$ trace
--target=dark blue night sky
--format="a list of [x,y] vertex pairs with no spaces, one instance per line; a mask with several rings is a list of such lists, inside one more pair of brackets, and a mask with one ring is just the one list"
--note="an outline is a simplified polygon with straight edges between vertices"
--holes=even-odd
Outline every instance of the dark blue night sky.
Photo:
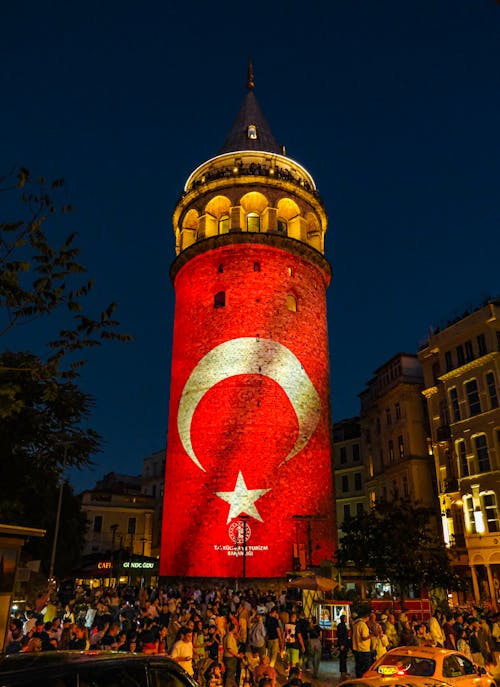
[[[122,329],[135,335],[134,344],[113,344],[94,351],[80,381],[98,404],[90,423],[107,441],[94,469],[73,477],[77,489],[91,487],[106,471],[140,473],[143,457],[164,446],[168,412],[170,353],[174,293],[167,273],[175,251],[170,215],[187,176],[198,164],[217,153],[245,94],[247,59],[253,57],[257,97],[279,143],[313,174],[330,216],[327,251],[335,276],[329,294],[333,411],[335,420],[358,413],[358,394],[375,369],[399,351],[414,352],[430,326],[490,294],[499,294],[500,80],[500,5],[494,0],[333,0],[321,2],[111,2],[4,2],[0,21],[1,173],[18,163],[49,178],[66,178],[65,197],[75,206],[67,228],[78,230],[83,262],[97,281],[95,305],[117,300]],[[27,328],[1,344],[44,352]]]

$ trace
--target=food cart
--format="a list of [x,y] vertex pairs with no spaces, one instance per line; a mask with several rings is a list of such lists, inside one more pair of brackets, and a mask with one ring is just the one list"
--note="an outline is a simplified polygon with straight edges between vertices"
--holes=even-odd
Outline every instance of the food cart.
[[351,601],[337,600],[316,600],[314,607],[314,614],[322,630],[322,652],[325,657],[330,657],[336,654],[337,647],[336,636],[336,629],[342,615],[346,615],[346,624],[350,632],[351,622],[351,616],[350,611]]

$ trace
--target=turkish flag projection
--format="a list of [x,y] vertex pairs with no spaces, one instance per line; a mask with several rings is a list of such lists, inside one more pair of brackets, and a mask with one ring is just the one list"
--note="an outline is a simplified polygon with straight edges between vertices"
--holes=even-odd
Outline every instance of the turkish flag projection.
[[[331,469],[328,346],[325,292],[328,278],[319,266],[286,251],[260,244],[233,244],[192,257],[179,271],[175,279],[176,299],[160,574],[165,576],[222,577],[241,577],[244,559],[247,577],[282,577],[291,567],[298,548],[308,547],[314,565],[334,554],[332,473]],[[304,541],[304,522],[308,522],[308,541]]]

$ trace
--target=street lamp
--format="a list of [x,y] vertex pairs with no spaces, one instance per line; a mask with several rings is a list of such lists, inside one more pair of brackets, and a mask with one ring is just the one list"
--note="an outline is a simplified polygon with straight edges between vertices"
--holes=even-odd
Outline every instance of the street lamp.
[[48,578],[49,587],[54,584],[55,580],[54,575],[55,561],[59,531],[62,505],[62,501],[64,485],[63,475],[66,464],[68,442],[64,442],[64,453],[61,473],[59,479],[59,486],[58,501],[56,513],[56,519],[52,547],[49,571],[49,580]]
[[247,521],[250,517],[247,515],[240,515],[243,522],[243,541],[242,539],[243,547],[243,560],[242,579],[245,580],[246,578],[246,561],[247,539]]

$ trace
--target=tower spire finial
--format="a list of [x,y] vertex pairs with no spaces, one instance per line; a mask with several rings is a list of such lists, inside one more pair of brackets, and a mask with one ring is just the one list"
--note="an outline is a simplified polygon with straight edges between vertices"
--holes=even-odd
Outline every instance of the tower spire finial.
[[248,91],[250,91],[254,89],[255,85],[254,81],[253,66],[251,59],[249,59],[248,66],[248,74],[247,87]]

